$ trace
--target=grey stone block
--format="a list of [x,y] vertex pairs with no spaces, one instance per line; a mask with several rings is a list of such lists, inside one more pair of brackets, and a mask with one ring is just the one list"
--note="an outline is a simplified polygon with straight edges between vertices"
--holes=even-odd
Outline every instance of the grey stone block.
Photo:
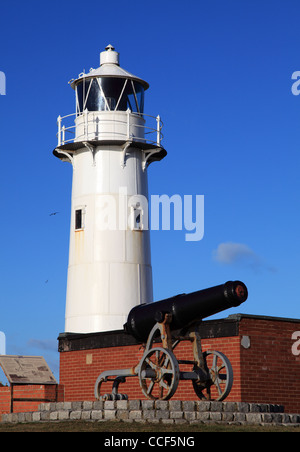
[[229,422],[233,421],[234,416],[233,412],[227,411],[226,412],[222,412],[222,421]]
[[236,411],[236,403],[234,402],[224,402],[223,405],[223,411],[229,412],[233,412]]
[[128,409],[131,410],[139,410],[141,407],[141,401],[139,400],[129,400],[128,403]]
[[92,410],[93,408],[93,402],[91,401],[83,401],[83,410]]
[[183,417],[183,411],[170,411],[170,418],[175,419],[182,419]]
[[58,413],[58,419],[61,420],[68,420],[69,418],[69,411],[67,410],[59,410]]
[[81,419],[84,420],[89,420],[91,417],[91,411],[87,410],[83,411],[81,413]]
[[211,402],[210,411],[213,412],[221,412],[223,410],[223,406],[222,402],[217,401],[213,401]]
[[50,414],[50,421],[53,421],[58,420],[58,412],[56,411],[51,411]]
[[78,401],[77,402],[75,401],[76,402],[71,402],[71,410],[76,411],[81,410],[82,408],[82,402]]
[[126,400],[120,400],[116,401],[116,408],[120,410],[127,410],[128,408],[128,401]]
[[261,413],[265,413],[269,412],[269,405],[267,404],[260,404],[260,411]]
[[78,420],[81,419],[81,410],[76,410],[78,411],[71,411],[70,414],[70,419],[74,420]]
[[245,402],[238,402],[236,403],[237,407],[237,411],[242,413],[246,413],[249,412],[249,404]]
[[161,409],[160,410],[156,410],[156,419],[168,419],[170,415],[170,414],[169,410],[165,410]]
[[142,411],[140,410],[131,410],[129,413],[129,419],[137,420],[138,419],[142,419]]
[[[12,413],[11,423],[12,422],[19,422],[19,417],[18,413]],[[39,417],[38,421],[39,419],[40,421],[40,416],[37,416],[38,417]]]
[[64,408],[64,402],[58,402],[55,404],[55,408],[52,408],[58,411],[63,410]]
[[152,419],[156,418],[155,417],[155,410],[145,410],[143,413],[143,418],[147,420]]
[[11,422],[11,414],[9,413],[5,413],[3,414],[2,415],[2,423],[6,423]]
[[262,415],[259,413],[255,413],[256,412],[252,413],[246,413],[246,421],[249,423],[260,424],[258,423],[262,422]]
[[195,409],[195,402],[193,401],[183,401],[182,404],[182,409],[184,412],[187,411],[194,411]]
[[253,413],[266,412],[266,405],[262,404],[254,403],[250,403],[249,406],[249,411]]
[[289,414],[285,413],[283,413],[282,412],[281,417],[282,415],[281,422],[285,424],[290,423],[290,418]]
[[72,402],[63,402],[63,408],[61,409],[66,410],[71,410],[72,408]]
[[39,411],[50,411],[50,403],[41,403],[40,405],[39,403],[38,410]]
[[142,410],[153,410],[154,408],[154,401],[152,400],[142,400]]
[[262,413],[262,422],[266,423],[270,423],[273,422],[273,417],[272,413]]
[[117,419],[121,420],[125,420],[129,419],[129,411],[127,410],[117,410],[117,411],[116,415]]
[[213,411],[211,412],[210,413],[210,420],[213,421],[221,421],[222,419],[222,414],[221,412]]
[[290,422],[293,423],[300,423],[300,415],[298,414],[291,414],[289,415],[290,417]]
[[210,416],[210,412],[206,411],[202,411],[204,412],[198,412],[196,416],[196,420],[197,419],[200,421],[205,422],[203,421],[208,421]]
[[25,413],[25,421],[28,422],[32,422],[32,412],[29,412]]
[[182,411],[182,402],[179,400],[170,400],[169,403],[169,410],[172,411]]
[[91,413],[91,419],[94,420],[101,420],[103,417],[103,411],[101,410],[92,410]]
[[185,412],[184,413],[184,419],[185,419],[190,422],[191,421],[195,420],[196,418],[196,414],[198,414],[194,411],[187,411]]
[[239,422],[245,422],[246,420],[246,413],[241,412],[238,412],[234,413],[234,421]]
[[19,413],[18,416],[18,422],[23,423],[25,422],[25,413]]
[[283,413],[279,413],[275,412],[273,415],[273,422],[277,423],[281,423],[282,421],[282,417]]
[[49,421],[50,419],[50,411],[42,411],[40,414],[40,419],[43,421]]
[[199,412],[203,412],[210,411],[211,402],[209,401],[197,401],[196,404]]
[[155,402],[155,408],[158,410],[168,410],[168,401],[158,400],[156,401]]
[[102,401],[94,401],[93,404],[93,409],[96,410],[102,410],[104,407],[104,402]]
[[114,410],[116,407],[116,401],[105,401],[104,404],[104,409],[107,410]]
[[33,422],[39,422],[41,419],[41,413],[39,412],[33,412],[32,419]]
[[112,420],[116,419],[116,411],[118,410],[114,410],[110,409],[111,410],[104,410],[104,419],[108,420]]

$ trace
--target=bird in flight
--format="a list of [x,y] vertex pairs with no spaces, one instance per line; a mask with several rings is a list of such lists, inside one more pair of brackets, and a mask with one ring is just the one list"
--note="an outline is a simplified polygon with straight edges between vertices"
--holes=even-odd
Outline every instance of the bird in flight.
[[49,214],[49,216],[53,216],[59,213],[60,212],[51,212],[53,213]]

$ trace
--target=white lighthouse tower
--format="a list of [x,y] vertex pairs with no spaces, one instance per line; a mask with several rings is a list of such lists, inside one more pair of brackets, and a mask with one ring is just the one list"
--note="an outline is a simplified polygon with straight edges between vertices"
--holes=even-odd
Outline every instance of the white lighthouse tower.
[[131,308],[141,303],[153,302],[150,238],[148,227],[148,194],[147,167],[151,162],[161,160],[167,153],[161,145],[161,119],[144,114],[144,91],[149,88],[148,83],[119,67],[119,55],[110,44],[100,55],[100,67],[79,75],[77,79],[70,82],[76,97],[76,113],[58,118],[58,144],[54,152],[55,156],[72,164],[73,172],[70,239],[65,328],[66,332],[86,333],[121,329]]

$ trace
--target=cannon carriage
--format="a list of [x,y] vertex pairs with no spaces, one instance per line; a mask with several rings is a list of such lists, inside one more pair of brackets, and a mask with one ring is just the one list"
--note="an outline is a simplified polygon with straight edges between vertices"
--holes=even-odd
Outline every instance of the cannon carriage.
[[[233,382],[233,370],[229,360],[222,352],[211,350],[202,352],[201,339],[199,332],[199,324],[202,319],[229,308],[238,306],[247,299],[248,293],[246,286],[240,281],[229,281],[224,284],[192,293],[179,295],[168,299],[153,303],[136,306],[129,313],[127,322],[124,326],[125,331],[144,344],[143,356],[137,364],[131,368],[108,370],[101,373],[95,384],[95,399],[110,400],[117,400],[128,399],[127,395],[119,392],[119,385],[126,382],[128,377],[138,377],[141,390],[145,397],[152,400],[168,400],[175,394],[180,380],[191,381],[196,395],[199,399],[214,400],[224,400],[230,392]],[[190,342],[192,349],[193,359],[176,359],[176,347],[183,341]],[[111,393],[101,394],[101,384],[108,381],[113,381]]]

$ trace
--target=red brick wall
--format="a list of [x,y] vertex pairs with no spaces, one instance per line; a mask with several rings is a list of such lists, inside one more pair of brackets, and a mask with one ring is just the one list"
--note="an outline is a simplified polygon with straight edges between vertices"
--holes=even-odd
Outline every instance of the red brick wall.
[[[101,372],[112,369],[131,368],[137,364],[142,356],[142,352],[136,344],[132,346],[117,347],[65,352],[60,354],[60,383],[65,387],[65,401],[90,400],[94,400],[94,386],[97,379]],[[221,351],[229,358],[233,366],[236,377],[233,388],[229,397],[225,400],[238,400],[240,397],[240,385],[238,377],[240,373],[239,337],[211,339],[206,339],[202,341],[202,346],[203,350],[207,350],[211,349]],[[138,377],[131,377],[127,379],[125,384],[120,384],[119,388],[119,392],[128,394],[131,399],[145,399],[140,388]],[[173,398],[175,400],[193,400],[197,399],[191,381],[180,381],[178,388]],[[176,349],[176,359],[193,359],[191,343],[183,342]],[[112,382],[107,382],[101,386],[101,394],[110,393],[112,388]],[[188,369],[180,365],[180,370],[192,370],[190,365]]]
[[[55,400],[55,394],[56,392],[55,385],[25,385],[23,386],[14,386],[13,397],[16,398],[30,398]],[[11,405],[11,388],[5,386],[0,388],[0,416],[4,413],[10,413]],[[24,401],[20,402],[14,401],[13,406],[13,412],[23,412],[36,411],[41,401]],[[63,388],[59,384],[58,389],[58,401],[62,401],[64,398]]]
[[246,335],[250,337],[250,348],[246,349],[241,346],[242,380],[242,391],[241,396],[243,401],[248,402],[274,403],[284,405],[286,412],[295,412],[300,413],[300,354],[296,357],[292,352],[292,346],[295,340],[292,340],[292,334],[296,331],[300,331],[300,323],[291,321],[248,318],[244,318],[240,323],[239,331],[241,336]]
[[0,387],[0,418],[2,413],[9,413],[10,411],[10,393],[11,395],[10,387],[9,387],[3,386],[5,387]]

